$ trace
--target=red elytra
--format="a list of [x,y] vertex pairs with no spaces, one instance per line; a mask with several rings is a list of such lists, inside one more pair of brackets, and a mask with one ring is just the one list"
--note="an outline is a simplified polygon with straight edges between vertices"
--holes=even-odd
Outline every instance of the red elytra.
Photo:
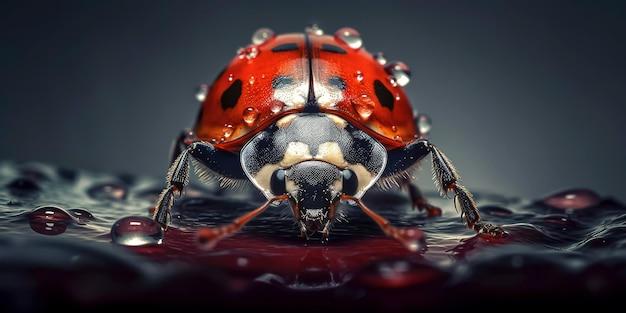
[[[364,130],[383,144],[388,150],[402,146],[418,137],[419,133],[413,119],[413,109],[402,87],[396,83],[380,62],[363,47],[353,48],[338,36],[322,35],[310,31],[305,34],[288,34],[272,36],[258,45],[253,44],[242,50],[216,79],[211,86],[202,104],[202,110],[195,124],[194,131],[198,139],[211,142],[219,149],[238,151],[256,133],[287,114],[304,111],[307,106],[314,105],[319,112],[335,114]],[[291,84],[281,97],[276,91],[283,78]]]

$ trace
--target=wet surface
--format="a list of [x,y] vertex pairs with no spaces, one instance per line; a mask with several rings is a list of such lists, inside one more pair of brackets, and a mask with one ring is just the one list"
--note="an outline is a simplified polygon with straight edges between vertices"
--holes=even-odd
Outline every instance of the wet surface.
[[503,226],[509,234],[508,238],[494,239],[479,236],[465,226],[450,200],[427,194],[429,200],[443,209],[442,217],[426,217],[424,212],[413,210],[405,193],[371,191],[363,198],[366,205],[398,226],[420,228],[425,236],[425,246],[417,252],[408,251],[400,242],[386,236],[366,214],[356,207],[344,206],[345,218],[333,227],[329,242],[301,238],[286,206],[271,207],[249,223],[239,232],[220,241],[211,249],[199,244],[198,234],[204,227],[223,225],[263,204],[261,195],[243,190],[221,190],[213,186],[194,184],[174,206],[171,227],[165,233],[152,221],[150,210],[164,185],[163,179],[87,172],[33,163],[0,162],[0,312],[39,312],[53,309],[110,310],[130,307],[212,311],[221,309],[256,310],[274,308],[302,311],[362,311],[369,312],[444,311],[452,309],[485,309],[503,311],[512,309],[571,308],[584,304],[607,305],[618,300],[626,289],[626,206],[609,198],[602,198],[589,189],[564,190],[541,199],[520,199],[497,195],[475,194],[483,220]]

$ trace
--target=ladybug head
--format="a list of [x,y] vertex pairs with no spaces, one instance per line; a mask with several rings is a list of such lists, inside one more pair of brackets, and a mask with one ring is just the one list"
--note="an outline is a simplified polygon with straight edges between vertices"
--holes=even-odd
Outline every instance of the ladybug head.
[[273,174],[270,181],[270,190],[274,195],[287,194],[294,215],[299,222],[303,232],[321,232],[327,235],[331,222],[335,219],[336,207],[342,194],[353,196],[358,192],[358,179],[355,173],[349,169],[341,169],[332,164],[322,161],[311,160],[299,163],[287,169],[277,169]]
[[384,146],[361,130],[338,117],[324,114],[295,114],[286,117],[254,136],[241,150],[241,167],[253,183],[270,199],[282,200],[287,199],[291,206],[294,216],[299,223],[302,234],[306,236],[310,232],[321,232],[327,237],[331,225],[336,216],[336,209],[343,196],[358,199],[377,181],[386,166],[387,158],[387,151]]

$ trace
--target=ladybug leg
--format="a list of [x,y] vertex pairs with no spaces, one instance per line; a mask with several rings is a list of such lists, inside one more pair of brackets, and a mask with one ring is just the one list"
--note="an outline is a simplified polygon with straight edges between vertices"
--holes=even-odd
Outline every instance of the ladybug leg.
[[156,204],[153,218],[166,230],[171,220],[171,209],[173,205],[175,196],[180,197],[189,182],[189,162],[192,158],[196,161],[205,166],[210,171],[206,172],[201,167],[199,170],[201,174],[214,175],[219,177],[233,180],[246,178],[245,174],[241,168],[238,155],[227,151],[218,149],[208,142],[198,141],[188,145],[186,149],[182,150],[171,165],[167,175],[167,187],[162,191]]
[[418,186],[412,183],[408,178],[404,178],[402,183],[408,191],[412,204],[413,208],[417,208],[420,210],[425,210],[428,217],[437,216],[441,216],[442,212],[441,208],[435,206],[429,203],[420,190]]
[[500,227],[490,223],[482,222],[477,208],[472,195],[464,186],[458,184],[459,176],[456,170],[450,161],[440,149],[424,140],[431,153],[433,173],[440,191],[441,195],[447,197],[448,191],[454,191],[455,195],[454,201],[456,208],[461,210],[461,214],[466,220],[468,228],[475,230],[478,234],[488,234],[494,237],[506,237],[508,234]]
[[388,162],[388,166],[383,174],[383,177],[392,176],[401,177],[400,183],[407,187],[414,206],[420,209],[426,210],[428,215],[441,215],[441,209],[429,204],[416,186],[410,183],[408,175],[401,175],[415,165],[428,154],[431,154],[433,174],[442,196],[447,197],[447,192],[454,191],[455,195],[454,199],[456,208],[461,210],[461,214],[465,219],[469,228],[474,230],[481,234],[485,233],[497,237],[504,237],[508,234],[501,227],[488,223],[482,222],[478,210],[471,194],[464,186],[458,184],[459,176],[456,170],[450,161],[441,150],[427,140],[422,139],[410,143],[402,149],[389,151]]
[[412,207],[420,210],[425,210],[428,216],[440,216],[443,210],[429,203],[423,195],[417,185],[413,184],[408,176],[402,174],[421,160],[430,153],[429,143],[424,140],[420,140],[409,143],[405,148],[390,151],[388,155],[388,165],[383,174],[384,177],[389,176],[401,177],[397,181],[402,187],[407,189],[412,205]]

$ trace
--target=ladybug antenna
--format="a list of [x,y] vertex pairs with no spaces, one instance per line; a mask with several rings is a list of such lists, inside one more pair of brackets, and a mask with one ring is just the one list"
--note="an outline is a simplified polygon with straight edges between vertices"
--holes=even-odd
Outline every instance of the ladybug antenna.
[[273,202],[287,199],[288,195],[280,195],[267,200],[262,206],[235,219],[232,223],[217,227],[208,227],[200,229],[197,234],[198,236],[198,241],[204,248],[211,249],[222,239],[229,236],[238,231],[248,222],[255,217],[267,209]]
[[344,194],[340,197],[345,200],[349,200],[354,202],[369,216],[374,220],[387,235],[399,241],[410,251],[418,251],[425,247],[425,234],[418,228],[412,227],[402,228],[393,226],[388,220],[366,207],[358,198]]

